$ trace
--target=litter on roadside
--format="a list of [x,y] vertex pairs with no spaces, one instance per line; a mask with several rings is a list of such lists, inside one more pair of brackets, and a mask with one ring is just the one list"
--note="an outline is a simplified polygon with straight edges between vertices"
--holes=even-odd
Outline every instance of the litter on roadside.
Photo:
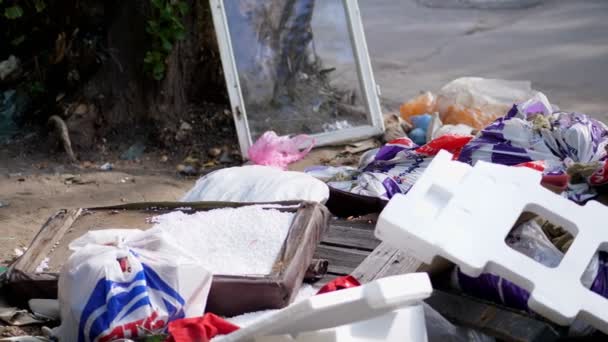
[[313,201],[321,203],[325,203],[329,197],[329,189],[324,183],[310,176],[300,172],[284,171],[268,166],[250,165],[221,169],[213,172],[199,179],[193,188],[180,200],[186,202],[209,201],[242,202],[248,202],[252,203],[261,202],[290,201]]
[[[48,325],[54,328],[36,339],[58,338],[62,341],[103,341],[139,339],[180,342],[195,339],[206,341],[367,341],[371,339],[391,341],[555,341],[568,336],[601,336],[608,331],[606,308],[608,273],[608,234],[599,224],[608,211],[592,198],[602,199],[608,156],[608,127],[584,114],[559,112],[542,93],[533,92],[529,83],[465,78],[446,85],[437,96],[428,93],[401,108],[408,124],[395,120],[404,134],[380,146],[376,139],[347,144],[343,153],[360,158],[357,167],[317,165],[300,172],[285,170],[289,164],[305,158],[315,141],[309,136],[281,137],[269,131],[247,149],[253,164],[220,169],[202,176],[180,202],[133,203],[119,206],[60,211],[47,221],[29,247],[16,251],[18,259],[0,276],[7,301],[0,318],[9,325]],[[223,152],[219,148],[206,152],[217,159]],[[80,176],[70,176],[70,184],[81,184]]]
[[468,77],[464,77],[455,80],[443,86],[437,94],[426,92],[403,104],[400,109],[401,114],[404,119],[411,121],[414,116],[438,112],[440,118],[443,123],[452,125],[463,124],[470,126],[476,129],[481,129],[506,113],[512,105],[528,99],[537,92],[532,89],[530,81],[514,81]]
[[[583,313],[581,319],[604,332],[608,332],[608,315],[605,309],[606,299],[586,288],[581,282],[580,275],[584,273],[595,254],[608,239],[608,233],[596,223],[608,213],[603,205],[592,201],[582,207],[539,186],[541,175],[538,171],[525,168],[514,168],[479,161],[474,167],[452,160],[452,155],[447,152],[440,152],[408,194],[395,197],[381,214],[376,229],[376,236],[383,240],[412,252],[424,262],[431,263],[436,256],[440,255],[456,263],[467,276],[477,277],[485,270],[505,278],[531,292],[527,303],[530,309],[559,324],[566,325],[571,324],[579,313]],[[505,237],[520,214],[525,210],[541,213],[573,234],[577,234],[576,240],[560,264],[553,268],[549,268],[512,249],[503,242]],[[485,199],[490,196],[494,199],[490,203]]]

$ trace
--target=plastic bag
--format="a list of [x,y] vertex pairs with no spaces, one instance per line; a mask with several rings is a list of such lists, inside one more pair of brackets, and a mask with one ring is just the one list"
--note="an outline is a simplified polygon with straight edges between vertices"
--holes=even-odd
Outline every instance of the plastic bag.
[[424,313],[428,337],[428,342],[493,342],[495,339],[484,334],[471,329],[455,326],[429,305],[423,302]]
[[381,198],[388,200],[398,193],[407,193],[439,151],[444,149],[456,155],[465,144],[472,139],[472,136],[457,136],[445,135],[420,147],[408,138],[400,138],[389,142],[380,148],[368,151],[361,156],[357,172],[349,168],[318,167],[308,168],[305,172],[325,180],[330,176],[335,175],[328,182],[329,186],[356,194]]
[[69,247],[74,252],[63,267],[59,279],[59,299],[61,310],[61,326],[55,330],[55,335],[62,341],[109,341],[117,339],[136,337],[143,333],[142,328],[152,331],[163,331],[169,322],[180,318],[201,316],[204,311],[212,279],[212,275],[200,265],[198,260],[184,252],[172,238],[161,232],[150,233],[137,230],[126,230],[114,229],[89,232],[71,243]]
[[187,202],[210,201],[245,202],[257,203],[262,202],[287,201],[295,200],[314,201],[321,203],[325,203],[329,197],[329,187],[323,182],[302,172],[284,171],[269,166],[248,165],[244,166],[221,169],[204,176],[197,181],[195,185],[180,201]]
[[299,135],[292,138],[285,136],[278,136],[274,131],[268,131],[263,134],[248,150],[249,159],[256,164],[276,167],[282,169],[286,169],[287,165],[301,159],[308,154],[315,144],[315,139],[306,135]]
[[[490,273],[483,273],[478,277],[470,277],[461,272],[458,267],[454,268],[451,282],[453,286],[470,295],[521,310],[529,311],[528,303],[530,292],[505,279]],[[511,231],[506,240],[507,244],[514,249],[548,267],[555,267],[559,264],[564,255],[548,238],[536,220],[532,220],[522,224]],[[608,299],[608,253],[600,252],[594,256],[581,278],[582,284],[594,292]],[[570,333],[574,335],[581,335],[592,331],[589,326],[575,321],[572,326]]]
[[411,116],[429,113],[438,112],[443,123],[449,125],[465,124],[476,129],[481,129],[499,117],[504,116],[514,103],[523,101],[533,96],[536,92],[532,90],[530,81],[512,81],[496,79],[488,79],[472,77],[466,77],[457,79],[445,85],[436,96],[428,92],[422,94],[403,104],[400,109],[403,118],[409,121]]
[[437,95],[437,109],[443,122],[447,124],[465,124],[477,129],[481,129],[499,117],[504,116],[509,110],[513,104],[530,99],[536,92],[531,89],[531,81],[514,81],[495,79],[488,79],[472,77],[466,77],[457,79],[445,85]]
[[543,161],[534,165],[534,169],[541,170],[546,175],[570,174],[574,179],[566,193],[569,199],[579,202],[583,202],[596,196],[596,192],[590,187],[608,183],[607,163],[608,127],[602,123],[583,114],[577,113],[553,112],[554,108],[543,93],[538,93],[530,100],[513,107],[506,116],[500,118],[482,130],[480,135],[465,146],[458,160],[472,164],[480,160],[506,165],[527,165],[533,161]]
[[436,111],[436,99],[435,95],[427,91],[402,104],[400,108],[401,117],[408,122],[411,123],[411,117],[413,116],[425,114],[430,114]]

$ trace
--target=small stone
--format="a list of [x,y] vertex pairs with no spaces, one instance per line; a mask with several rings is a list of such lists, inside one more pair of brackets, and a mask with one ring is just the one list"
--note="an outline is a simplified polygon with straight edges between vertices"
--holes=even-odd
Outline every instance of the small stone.
[[108,162],[104,164],[99,167],[100,170],[105,171],[109,171],[113,169],[113,164],[112,164]]
[[5,201],[0,201],[0,208],[8,207],[9,205],[9,203]]
[[85,168],[90,168],[94,166],[95,165],[91,162],[89,161],[85,161],[82,163],[82,167]]
[[162,163],[166,163],[168,160],[169,159],[167,155],[163,155],[160,159],[160,160]]
[[182,163],[186,165],[195,165],[200,163],[200,160],[197,158],[190,156],[189,156],[185,158]]
[[217,147],[213,147],[215,148],[210,148],[208,151],[208,155],[211,157],[215,158],[219,156],[222,152],[222,149],[221,149]]
[[192,130],[192,126],[188,123],[186,122],[182,122],[180,126],[180,130],[187,131],[188,131]]
[[179,164],[177,167],[178,172],[181,174],[189,176],[198,174],[198,172],[196,168],[190,165],[187,165]]

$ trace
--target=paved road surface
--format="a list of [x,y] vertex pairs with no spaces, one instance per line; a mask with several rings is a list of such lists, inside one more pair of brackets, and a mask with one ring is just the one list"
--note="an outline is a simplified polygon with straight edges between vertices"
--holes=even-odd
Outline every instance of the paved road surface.
[[464,76],[532,80],[534,88],[545,92],[551,100],[563,109],[589,113],[608,122],[608,0],[546,0],[542,5],[528,9],[504,10],[442,9],[424,7],[411,0],[359,0],[375,76],[383,91],[382,99],[385,106],[392,109],[397,108],[398,104],[423,90],[436,90],[452,79]]

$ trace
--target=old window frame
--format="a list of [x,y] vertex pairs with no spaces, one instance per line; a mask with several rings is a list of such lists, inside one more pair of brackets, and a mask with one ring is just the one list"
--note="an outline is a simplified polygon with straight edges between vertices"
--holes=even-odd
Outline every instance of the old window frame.
[[[357,72],[368,117],[370,124],[329,132],[311,134],[316,140],[316,145],[320,146],[336,144],[377,136],[384,132],[384,124],[379,100],[380,90],[374,79],[360,12],[357,0],[341,0],[344,6]],[[225,12],[224,0],[210,0],[211,9],[228,93],[242,155],[246,158],[248,149],[253,143],[249,127],[245,105],[245,100],[242,94],[235,57],[233,51],[229,30],[227,16]]]

